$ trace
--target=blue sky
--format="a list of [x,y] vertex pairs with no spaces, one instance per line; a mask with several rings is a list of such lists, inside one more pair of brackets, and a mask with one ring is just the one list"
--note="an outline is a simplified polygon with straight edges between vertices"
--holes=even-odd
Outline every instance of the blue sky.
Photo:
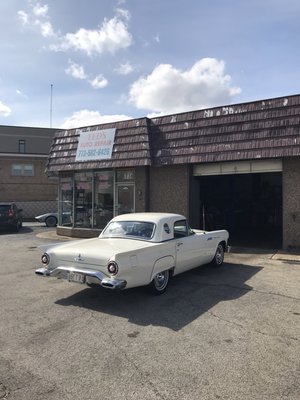
[[0,125],[34,126],[62,128],[78,127],[116,120],[148,116],[162,115],[300,93],[300,0],[61,0],[0,0]]

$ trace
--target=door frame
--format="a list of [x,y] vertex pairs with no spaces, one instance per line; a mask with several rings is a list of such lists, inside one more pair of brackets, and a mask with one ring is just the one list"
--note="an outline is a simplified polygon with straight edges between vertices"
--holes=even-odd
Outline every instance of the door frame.
[[114,205],[114,216],[120,215],[119,210],[119,188],[122,187],[129,187],[133,189],[133,197],[132,212],[135,212],[135,184],[133,183],[116,183],[115,185],[115,189],[114,200],[115,198]]

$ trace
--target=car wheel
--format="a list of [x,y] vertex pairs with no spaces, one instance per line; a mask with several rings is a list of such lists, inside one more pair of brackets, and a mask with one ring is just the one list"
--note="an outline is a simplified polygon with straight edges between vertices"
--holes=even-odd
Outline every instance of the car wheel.
[[220,242],[217,247],[215,255],[211,263],[214,267],[219,267],[223,264],[224,258],[224,248],[222,244]]
[[150,284],[150,289],[152,292],[153,293],[157,295],[162,294],[165,292],[169,281],[170,275],[170,274],[169,270],[165,270],[155,275],[151,283]]
[[55,227],[57,224],[57,218],[54,216],[48,216],[45,221],[47,227]]

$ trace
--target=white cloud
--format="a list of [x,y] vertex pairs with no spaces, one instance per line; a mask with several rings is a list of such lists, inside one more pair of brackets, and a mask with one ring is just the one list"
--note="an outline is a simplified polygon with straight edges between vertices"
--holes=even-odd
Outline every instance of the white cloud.
[[121,75],[128,75],[134,71],[134,67],[128,62],[122,64],[121,63],[119,67],[115,69],[115,72]]
[[225,62],[212,58],[203,58],[195,63],[189,70],[182,71],[168,64],[163,64],[159,65],[145,78],[141,78],[132,84],[129,94],[129,101],[140,109],[148,109],[156,113],[175,113],[189,110],[209,107],[220,104],[228,103],[234,95],[240,93],[240,88],[231,86],[231,77],[225,74]]
[[46,17],[48,13],[48,5],[40,5],[40,3],[38,3],[34,6],[33,7],[33,13],[38,17]]
[[124,115],[102,115],[97,111],[85,110],[81,110],[73,113],[70,117],[66,118],[60,127],[60,129],[69,129],[95,125],[100,124],[121,121],[125,120],[132,119],[132,117]]
[[39,28],[41,33],[43,37],[52,37],[57,36],[53,29],[51,22],[49,21],[48,10],[48,5],[41,5],[38,3],[34,5],[29,2],[31,9],[31,13],[27,13],[21,10],[17,12],[18,17],[21,22],[23,26],[30,24]]
[[67,69],[65,69],[66,74],[71,76],[76,79],[79,79],[83,80],[87,78],[87,76],[85,72],[83,67],[71,61],[69,61],[70,65]]
[[101,89],[107,86],[108,84],[108,82],[106,78],[104,78],[104,76],[100,74],[93,79],[89,81],[92,87],[96,89]]
[[67,33],[61,40],[61,44],[51,46],[52,50],[60,51],[75,50],[82,51],[90,56],[94,54],[110,53],[114,53],[119,50],[129,47],[132,43],[132,37],[128,30],[127,24],[118,17],[115,17],[109,20],[105,19],[101,27],[95,30],[89,30],[81,27],[76,33]]
[[49,21],[45,21],[43,22],[39,20],[36,20],[34,24],[39,27],[41,32],[42,36],[47,38],[48,37],[52,37],[56,35],[50,22]]
[[18,14],[18,18],[21,22],[23,26],[27,25],[29,21],[29,17],[27,13],[21,10],[19,12],[18,10],[17,16]]
[[21,10],[16,13],[23,26],[28,25],[37,26],[43,36],[47,38],[52,37],[57,42],[50,45],[50,50],[59,51],[66,51],[71,50],[80,51],[90,56],[96,54],[111,53],[113,54],[119,50],[129,47],[133,41],[132,36],[129,31],[127,22],[130,20],[130,14],[128,10],[120,8],[115,9],[116,15],[110,19],[104,19],[102,25],[95,29],[89,29],[81,28],[74,33],[70,32],[62,36],[59,31],[55,32],[50,21],[48,5],[42,5],[39,3],[34,4],[29,0],[29,5],[31,9],[29,13]]
[[[71,76],[76,79],[84,80],[88,80],[88,76],[85,72],[84,67],[69,60],[69,67],[64,70],[66,74]],[[108,84],[108,80],[102,75],[100,74],[94,78],[89,80],[89,82],[93,88],[97,89],[101,89],[107,86]]]
[[12,111],[10,107],[6,105],[1,101],[0,102],[0,116],[8,117],[11,113]]
[[117,14],[122,18],[128,21],[130,20],[131,16],[130,12],[128,10],[120,8],[117,8],[116,11]]
[[18,88],[16,91],[17,94],[25,99],[26,99],[29,97],[20,90]]

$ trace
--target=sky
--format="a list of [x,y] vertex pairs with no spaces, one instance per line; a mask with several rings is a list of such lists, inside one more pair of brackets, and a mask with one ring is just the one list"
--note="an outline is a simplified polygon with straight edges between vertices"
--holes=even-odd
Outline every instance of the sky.
[[133,118],[152,117],[296,94],[300,94],[300,0],[83,0],[0,0],[0,125],[62,128],[68,129]]

